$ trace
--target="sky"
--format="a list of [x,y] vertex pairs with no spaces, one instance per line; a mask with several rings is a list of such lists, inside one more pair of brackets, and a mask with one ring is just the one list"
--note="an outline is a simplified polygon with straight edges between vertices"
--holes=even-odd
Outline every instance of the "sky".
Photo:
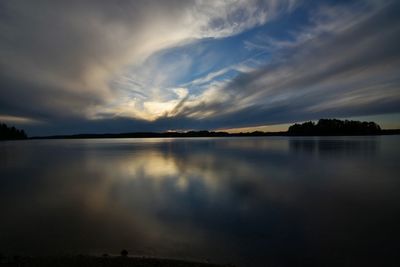
[[57,1],[2,0],[0,4],[0,121],[23,128],[31,135],[86,133],[109,133],[147,131],[226,130],[286,130],[291,123],[328,118],[374,120],[384,128],[400,128],[400,2],[387,0],[344,1],[268,0],[239,0],[225,1],[211,0]]

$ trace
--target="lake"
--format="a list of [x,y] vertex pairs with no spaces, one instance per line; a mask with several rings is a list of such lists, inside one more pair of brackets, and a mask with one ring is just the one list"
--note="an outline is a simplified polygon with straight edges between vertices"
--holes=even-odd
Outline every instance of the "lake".
[[377,266],[393,266],[399,250],[400,200],[400,136],[369,136],[365,137],[292,137],[140,139],[35,140],[0,142],[0,251],[3,255],[118,254],[124,247],[133,255],[188,259],[233,264],[238,266],[360,266],[373,263]]

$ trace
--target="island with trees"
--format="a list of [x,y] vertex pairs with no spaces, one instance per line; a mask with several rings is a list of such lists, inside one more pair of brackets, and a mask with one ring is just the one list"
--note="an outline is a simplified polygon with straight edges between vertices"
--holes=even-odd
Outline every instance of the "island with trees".
[[376,135],[384,133],[379,125],[374,122],[365,122],[348,120],[328,119],[321,119],[316,123],[311,121],[300,124],[295,124],[289,127],[288,131],[288,135],[301,136],[306,136],[310,135],[314,136],[349,135]]
[[15,128],[14,126],[10,127],[3,123],[0,123],[0,140],[18,140],[27,139],[27,136],[24,130]]

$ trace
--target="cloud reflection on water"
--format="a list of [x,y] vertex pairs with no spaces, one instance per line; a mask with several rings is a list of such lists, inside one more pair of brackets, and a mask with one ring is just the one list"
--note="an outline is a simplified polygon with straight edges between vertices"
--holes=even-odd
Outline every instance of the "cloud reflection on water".
[[75,140],[31,141],[27,143],[3,143],[2,148],[0,190],[1,208],[3,215],[0,244],[0,250],[23,253],[90,253],[117,252],[123,247],[135,254],[203,259],[210,258],[218,261],[257,266],[266,261],[282,265],[294,264],[298,261],[320,264],[327,258],[333,258],[332,263],[368,261],[365,256],[372,251],[378,256],[389,258],[394,255],[394,237],[398,232],[391,214],[399,210],[398,182],[396,178],[398,167],[386,160],[388,148],[399,145],[397,137],[360,137],[313,139],[312,138],[267,138],[112,140]]

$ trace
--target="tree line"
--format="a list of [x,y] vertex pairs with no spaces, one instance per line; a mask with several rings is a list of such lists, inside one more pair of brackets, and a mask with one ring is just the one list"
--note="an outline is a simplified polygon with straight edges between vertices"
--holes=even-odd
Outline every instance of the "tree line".
[[14,126],[10,127],[3,123],[0,123],[0,140],[14,140],[27,139],[27,136],[24,130],[15,128]]
[[321,119],[316,123],[310,121],[300,124],[295,124],[289,127],[288,132],[289,135],[371,135],[378,134],[382,133],[380,126],[374,122],[365,122],[348,120],[328,119]]
[[[157,132],[139,132],[108,134],[84,134],[66,135],[31,137],[31,139],[57,139],[104,138],[139,138],[154,137],[158,138],[169,137],[167,138],[176,137],[232,137],[261,136],[310,136],[347,135],[381,135],[400,134],[400,129],[392,130],[382,130],[379,125],[374,122],[365,122],[348,120],[328,119],[320,119],[317,123],[310,121],[299,124],[295,124],[289,127],[288,131],[272,132],[264,132],[260,131],[235,133],[207,131],[169,132],[165,132],[161,133]],[[0,123],[0,140],[10,140],[27,139],[27,136],[24,130],[13,127],[8,127],[5,123]]]

